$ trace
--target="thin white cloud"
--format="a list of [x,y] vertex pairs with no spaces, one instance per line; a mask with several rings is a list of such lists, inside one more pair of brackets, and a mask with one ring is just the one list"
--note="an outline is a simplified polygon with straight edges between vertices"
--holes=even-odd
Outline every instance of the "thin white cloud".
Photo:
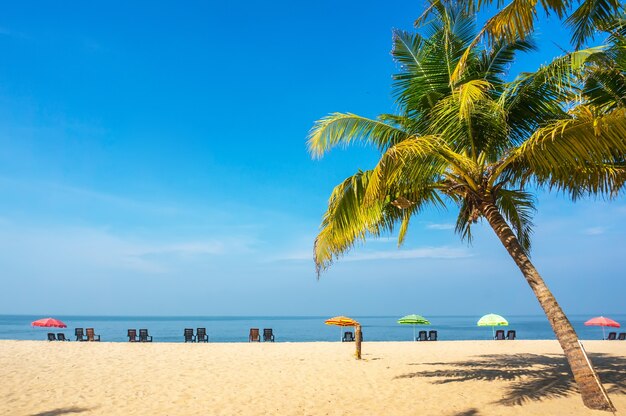
[[454,224],[448,223],[431,223],[426,226],[427,229],[436,230],[450,230],[455,228]]
[[91,201],[119,208],[144,212],[159,214],[176,214],[182,211],[181,207],[171,205],[157,204],[108,193],[59,183],[40,181],[25,181],[2,177],[3,181],[18,186],[22,189],[29,189],[48,194],[48,193],[65,195],[72,199]]
[[[394,260],[428,258],[433,259],[447,259],[466,258],[471,256],[469,250],[462,248],[457,248],[444,246],[438,247],[425,247],[413,249],[362,251],[355,250],[341,259],[344,261],[357,261],[380,260]],[[313,258],[312,250],[302,250],[284,253],[272,259],[271,261],[311,261]]]
[[593,227],[587,228],[584,230],[583,231],[584,234],[589,235],[600,235],[604,234],[607,230],[606,227],[596,226],[598,227]]
[[374,243],[390,243],[397,244],[398,238],[397,236],[388,236],[390,237],[385,237],[371,238],[367,240],[367,244]]
[[191,261],[202,261],[206,257],[248,255],[254,252],[255,239],[245,236],[215,236],[210,240],[172,241],[165,238],[157,238],[151,239],[125,236],[98,228],[57,226],[51,227],[42,226],[35,228],[7,223],[0,223],[0,260],[2,264],[12,263],[23,270],[33,267],[49,267],[61,270],[79,268],[83,270],[128,270],[146,273],[165,273]]
[[466,258],[471,256],[470,252],[466,249],[460,248],[454,248],[446,246],[439,247],[426,247],[406,250],[386,251],[377,251],[356,253],[345,258],[345,261],[383,260],[417,259],[420,258],[443,259],[447,259]]

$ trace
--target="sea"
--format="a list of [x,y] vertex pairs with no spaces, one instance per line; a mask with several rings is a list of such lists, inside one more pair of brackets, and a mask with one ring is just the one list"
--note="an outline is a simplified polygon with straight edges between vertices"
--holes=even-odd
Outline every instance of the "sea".
[[[183,333],[185,328],[206,327],[210,342],[248,342],[249,328],[272,328],[276,342],[295,342],[340,341],[342,330],[354,330],[324,324],[328,316],[154,316],[147,317],[135,316],[53,316],[66,324],[68,328],[46,328],[32,327],[31,322],[45,317],[24,315],[0,315],[0,339],[11,340],[46,340],[48,332],[63,333],[73,341],[75,328],[94,328],[96,334],[100,335],[102,341],[115,342],[127,342],[127,329],[147,328],[154,342],[184,342]],[[491,327],[477,327],[478,316],[427,316],[431,326],[416,326],[414,330],[438,330],[438,340],[487,340],[493,337]],[[398,316],[350,316],[361,323],[364,341],[412,341],[414,326],[397,324]],[[506,316],[510,326],[495,329],[516,330],[517,339],[535,340],[542,339],[556,339],[545,316]],[[570,315],[569,318],[581,340],[599,340],[603,338],[602,327],[587,327],[583,323],[592,317],[588,315]],[[609,315],[610,318],[626,324],[626,315]],[[606,335],[611,331],[621,332],[619,328],[605,328]]]

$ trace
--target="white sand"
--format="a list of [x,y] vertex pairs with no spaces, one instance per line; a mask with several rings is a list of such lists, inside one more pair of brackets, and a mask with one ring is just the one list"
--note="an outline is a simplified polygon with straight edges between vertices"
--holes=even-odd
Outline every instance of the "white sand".
[[[192,344],[155,343],[150,344],[23,341],[0,341],[0,415],[302,415],[442,415],[446,416],[527,415],[605,415],[609,413],[589,411],[582,405],[564,365],[564,359],[556,341],[463,341],[422,343],[402,342],[363,343],[363,361],[354,360],[354,343]],[[626,342],[586,341],[585,346],[599,369],[619,414],[626,415]]]

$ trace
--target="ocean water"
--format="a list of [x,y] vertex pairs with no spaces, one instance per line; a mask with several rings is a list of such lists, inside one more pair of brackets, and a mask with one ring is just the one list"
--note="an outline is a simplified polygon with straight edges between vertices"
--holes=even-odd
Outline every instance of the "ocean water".
[[[339,327],[325,325],[323,321],[329,317],[286,317],[262,316],[218,317],[214,316],[200,317],[149,317],[127,316],[54,316],[67,324],[68,328],[33,328],[29,324],[43,316],[9,315],[0,315],[0,339],[25,340],[45,340],[48,332],[62,332],[73,340],[75,327],[93,327],[103,341],[122,342],[127,341],[126,333],[129,328],[147,328],[156,342],[183,342],[183,328],[206,327],[211,342],[248,342],[249,328],[272,328],[278,342],[340,341],[341,331]],[[417,326],[415,331],[437,329],[439,340],[486,340],[492,338],[492,329],[488,327],[476,327],[478,316],[428,316],[432,326]],[[361,323],[365,341],[410,341],[413,336],[413,328],[409,325],[400,325],[396,323],[398,316],[352,316]],[[516,329],[518,339],[556,339],[545,316],[506,316],[510,326],[498,329]],[[570,320],[581,339],[602,339],[602,327],[586,327],[583,323],[591,317],[571,315]],[[612,319],[626,324],[626,315],[610,315]],[[605,328],[607,333],[616,329]],[[622,328],[621,332],[626,332],[626,328]]]

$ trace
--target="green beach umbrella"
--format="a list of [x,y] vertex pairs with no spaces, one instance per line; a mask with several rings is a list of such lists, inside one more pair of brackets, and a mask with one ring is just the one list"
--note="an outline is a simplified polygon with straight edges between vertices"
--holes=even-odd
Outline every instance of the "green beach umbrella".
[[508,326],[508,321],[500,315],[494,314],[487,314],[480,318],[478,322],[477,321],[477,326],[491,326],[492,328],[492,333],[495,338],[495,330],[493,327],[498,326]]
[[431,324],[428,320],[423,317],[419,315],[413,314],[402,317],[398,320],[398,324],[409,325],[413,325],[413,340],[415,340],[415,325],[429,325]]

